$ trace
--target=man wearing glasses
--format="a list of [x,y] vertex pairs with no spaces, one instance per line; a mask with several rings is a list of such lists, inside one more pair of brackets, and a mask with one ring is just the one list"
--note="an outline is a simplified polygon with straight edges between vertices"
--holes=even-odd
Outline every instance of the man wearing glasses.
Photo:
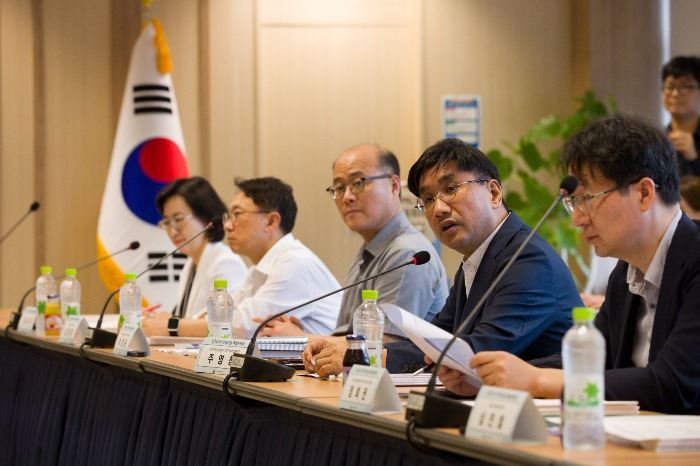
[[[479,150],[457,139],[445,139],[426,149],[410,170],[408,177],[409,190],[418,197],[417,206],[424,214],[433,231],[442,244],[462,254],[462,265],[457,272],[447,301],[432,323],[452,334],[473,309],[491,283],[521,245],[531,229],[513,212],[509,212],[505,206],[498,172],[494,164]],[[486,350],[503,350],[520,356],[526,360],[548,356],[560,349],[562,337],[571,325],[571,309],[582,304],[567,265],[544,239],[535,235],[493,292],[476,312],[461,337],[468,342],[475,352]],[[388,364],[390,371],[394,371],[411,359],[423,358],[421,352],[410,342],[388,346]]]
[[[326,190],[335,203],[341,217],[349,229],[362,237],[363,242],[346,276],[344,283],[349,284],[409,261],[416,252],[426,250],[431,254],[431,261],[418,267],[405,267],[345,291],[341,302],[339,315],[333,335],[342,336],[352,333],[352,319],[354,311],[361,303],[361,289],[378,289],[380,302],[393,303],[427,320],[431,320],[444,304],[448,291],[447,277],[439,256],[427,238],[411,225],[402,209],[400,194],[401,189],[399,163],[395,155],[386,149],[372,144],[364,144],[346,150],[333,164],[333,184]],[[282,318],[271,322],[261,334],[268,335],[302,334],[302,330],[292,324],[289,319]],[[401,332],[387,321],[384,331],[386,343],[402,336]],[[334,340],[341,344],[340,353],[344,345],[344,338]],[[305,326],[303,332],[312,333]]]
[[[514,212],[508,212],[504,203],[498,170],[484,153],[457,139],[445,139],[426,149],[409,171],[408,180],[409,190],[418,197],[417,206],[424,214],[432,230],[441,243],[463,255],[463,263],[456,273],[453,286],[439,313],[432,320],[433,324],[451,333],[461,324],[531,230]],[[571,309],[582,304],[569,270],[561,258],[543,238],[535,235],[492,294],[475,314],[462,337],[477,351],[498,349],[508,351],[527,359],[542,358],[560,350],[562,336],[571,326]],[[409,340],[387,344],[387,367],[390,372],[406,372],[406,368],[417,368],[425,365],[423,353]],[[308,345],[303,356],[307,369],[317,370],[320,376],[336,371],[343,357],[328,343],[317,341]]]
[[667,128],[668,134],[677,152],[677,160],[681,176],[686,175],[700,175],[700,160],[698,152],[700,148],[700,130],[699,126],[700,100],[700,58],[693,56],[677,56],[667,63],[662,69],[662,98],[664,106],[671,116],[671,122]]
[[[223,220],[229,246],[236,253],[248,257],[254,265],[248,271],[242,283],[232,294],[234,302],[233,333],[238,338],[244,338],[258,326],[252,319],[263,317],[289,308],[290,304],[304,302],[341,287],[328,268],[315,254],[292,235],[297,212],[297,206],[290,186],[276,178],[267,177],[246,180],[237,179],[235,183],[240,191],[235,195]],[[335,327],[341,295],[335,295],[292,312],[293,316],[311,333],[328,334]]]
[[[574,223],[599,256],[610,256],[620,259],[610,278],[605,300],[594,323],[606,339],[605,399],[610,400],[638,400],[641,409],[677,414],[700,414],[700,277],[700,226],[682,214],[679,205],[679,179],[674,148],[662,130],[636,117],[619,115],[596,121],[566,142],[561,155],[562,164],[580,180],[578,189],[565,203]],[[547,368],[536,367],[504,352],[484,352],[475,355],[471,363],[485,384],[528,390],[536,397],[558,398],[561,394],[563,379],[560,354],[533,363]],[[473,391],[456,371],[441,370],[440,375],[447,388],[460,393]]]

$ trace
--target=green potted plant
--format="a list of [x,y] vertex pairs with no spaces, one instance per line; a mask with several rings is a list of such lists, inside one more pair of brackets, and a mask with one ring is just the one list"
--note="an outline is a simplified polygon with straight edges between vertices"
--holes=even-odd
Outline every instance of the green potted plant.
[[[517,146],[504,142],[511,154],[506,155],[497,149],[490,150],[487,154],[499,170],[506,194],[505,198],[509,209],[515,210],[527,225],[534,227],[549,206],[554,202],[555,194],[552,188],[563,174],[558,163],[559,155],[564,142],[591,121],[617,111],[614,102],[610,100],[608,107],[596,98],[593,92],[589,90],[581,97],[576,100],[577,106],[573,113],[563,118],[556,115],[550,115],[541,119],[529,129],[526,136],[521,137]],[[588,255],[583,253],[579,247],[580,235],[572,223],[564,207],[560,204],[541,228],[539,232],[553,247],[561,252],[566,261],[572,258],[584,278],[588,276],[589,270],[586,260]]]

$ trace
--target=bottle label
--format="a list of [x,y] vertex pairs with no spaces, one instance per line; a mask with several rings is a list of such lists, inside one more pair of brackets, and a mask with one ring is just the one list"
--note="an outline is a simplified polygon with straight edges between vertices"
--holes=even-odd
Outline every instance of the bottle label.
[[382,367],[382,357],[383,345],[381,341],[366,341],[366,347],[367,353],[369,357],[371,367]]
[[231,325],[232,324],[228,323],[213,322],[208,324],[208,336],[213,337],[225,339],[231,339]]
[[64,320],[71,316],[76,315],[74,316],[80,315],[80,303],[61,303],[61,315]]
[[59,304],[56,302],[47,302],[45,308],[44,320],[45,326],[45,336],[59,336],[62,326],[62,321],[61,317]]
[[564,422],[571,424],[581,424],[595,422],[602,422],[604,413],[604,379],[602,374],[594,374],[570,374],[565,377],[564,392]]
[[39,315],[44,315],[45,311],[46,303],[46,301],[41,300],[43,301],[38,301],[37,306],[37,310]]

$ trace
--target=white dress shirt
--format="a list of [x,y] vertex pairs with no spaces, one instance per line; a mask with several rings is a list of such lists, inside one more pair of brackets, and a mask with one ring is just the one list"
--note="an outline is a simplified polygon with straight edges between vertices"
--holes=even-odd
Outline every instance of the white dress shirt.
[[[236,338],[244,338],[252,335],[258,324],[252,321],[252,317],[263,317],[290,308],[339,288],[340,284],[321,260],[290,233],[279,239],[257,264],[249,269],[243,283],[233,294],[235,308],[233,322],[233,333]],[[335,326],[343,293],[339,293],[289,313],[300,320],[306,333],[329,335]]]

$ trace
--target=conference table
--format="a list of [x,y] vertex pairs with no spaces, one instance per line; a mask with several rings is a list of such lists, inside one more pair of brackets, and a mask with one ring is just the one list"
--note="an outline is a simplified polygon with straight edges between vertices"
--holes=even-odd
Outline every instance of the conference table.
[[[96,349],[59,343],[57,339],[9,331],[0,331],[0,463],[5,464],[310,464],[399,464],[616,465],[700,465],[700,452],[655,452],[609,444],[600,451],[569,451],[562,448],[558,437],[549,435],[546,445],[519,445],[466,438],[456,429],[416,429],[429,448],[420,450],[407,442],[405,414],[373,415],[338,409],[342,383],[297,375],[285,382],[251,383],[229,380],[229,396],[223,390],[224,375],[194,373],[195,358],[152,350],[150,357],[121,357],[106,349]],[[10,310],[0,310],[0,327],[4,329],[9,321]]]

